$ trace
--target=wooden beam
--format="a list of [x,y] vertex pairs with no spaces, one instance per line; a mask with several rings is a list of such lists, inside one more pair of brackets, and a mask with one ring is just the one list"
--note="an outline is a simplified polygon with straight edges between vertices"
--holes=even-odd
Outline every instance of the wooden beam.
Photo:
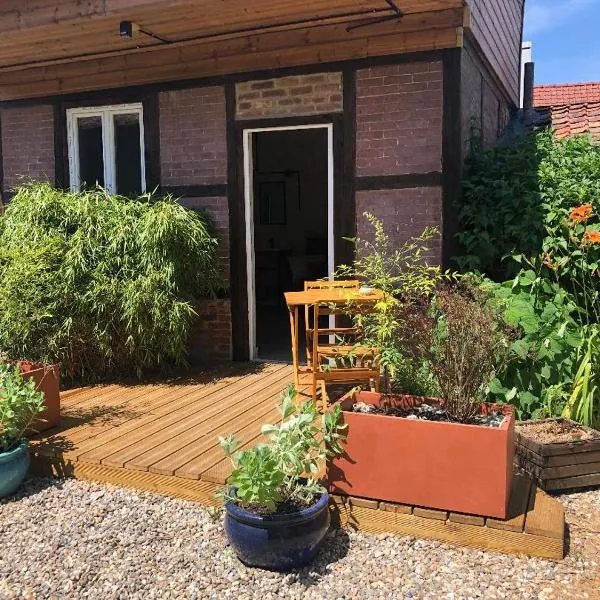
[[344,38],[338,28],[337,36],[329,29],[330,37],[312,32],[302,31],[266,35],[254,40],[228,40],[217,44],[203,45],[170,51],[168,47],[161,53],[154,53],[151,62],[143,55],[105,60],[82,64],[68,65],[29,70],[27,77],[23,72],[3,74],[0,86],[0,100],[40,97],[68,93],[206,77],[358,59],[456,47],[457,40],[456,27],[442,29],[382,34],[375,33],[366,38]]
[[[18,0],[4,0],[0,7],[0,33],[30,31],[37,28],[54,28],[113,17],[139,20],[152,11],[166,14],[175,12],[204,14],[208,22],[228,23],[227,19],[223,18],[227,13],[239,20],[245,19],[258,22],[271,18],[288,18],[293,15],[308,14],[318,18],[333,13],[389,11],[389,6],[382,0],[353,0],[350,11],[348,0],[311,0],[304,2],[291,2],[287,0],[253,0],[242,5],[234,0],[194,0],[106,0],[36,0],[25,2]],[[453,6],[462,6],[462,0],[403,0],[402,8],[405,13],[444,9]]]
[[[193,37],[174,42],[168,45],[168,50],[174,54],[178,49],[202,46],[235,39],[244,40],[249,47],[258,49],[260,39],[268,39],[276,34],[291,31],[303,31],[303,43],[313,43],[321,39],[330,40],[332,30],[335,35],[348,39],[363,38],[376,32],[383,34],[394,31],[409,32],[460,26],[463,19],[463,9],[454,8],[448,10],[409,14],[404,17],[401,22],[392,22],[374,27],[368,32],[363,31],[347,32],[346,28],[348,24],[364,18],[361,14],[357,13],[351,16],[341,16],[324,19],[312,19],[307,22],[295,22],[272,26],[267,29],[259,28],[204,34],[198,33]],[[31,43],[26,39],[26,45],[17,46],[11,51],[5,49],[0,55],[6,66],[0,66],[0,72],[4,73],[64,64],[144,54],[144,61],[148,60],[147,53],[152,52],[166,53],[167,48],[163,43],[136,39],[134,47],[127,41],[128,46],[106,49],[100,52],[89,51],[82,54],[78,49],[82,44],[76,39],[72,46],[71,55],[51,58],[28,63],[25,58]],[[48,42],[46,56],[52,53],[52,42]],[[89,40],[90,32],[83,32],[84,41]],[[61,44],[61,50],[67,47],[64,40]]]

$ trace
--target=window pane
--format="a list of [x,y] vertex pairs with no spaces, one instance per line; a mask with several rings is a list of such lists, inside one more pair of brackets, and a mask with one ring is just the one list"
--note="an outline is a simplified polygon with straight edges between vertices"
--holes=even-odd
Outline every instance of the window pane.
[[104,187],[104,165],[103,154],[102,121],[101,116],[91,116],[77,118],[78,139],[79,145],[79,170],[80,180],[82,188],[93,188],[98,184]]
[[116,183],[117,193],[127,196],[136,196],[142,193],[141,151],[140,142],[140,131],[139,114],[119,114],[114,116],[115,154],[116,176]]

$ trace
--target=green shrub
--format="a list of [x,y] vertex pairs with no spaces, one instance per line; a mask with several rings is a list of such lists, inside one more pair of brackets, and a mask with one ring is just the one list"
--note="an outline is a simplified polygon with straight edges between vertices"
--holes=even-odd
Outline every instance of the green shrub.
[[482,284],[483,290],[490,295],[491,301],[501,313],[506,323],[514,328],[517,334],[510,347],[510,359],[502,370],[489,384],[490,400],[511,403],[516,407],[518,417],[522,419],[560,415],[565,406],[568,393],[572,386],[576,352],[582,340],[580,327],[575,319],[577,308],[567,292],[558,285],[538,277],[533,270],[523,270],[514,280],[501,284],[485,280]]
[[36,390],[36,385],[33,379],[24,380],[18,366],[7,364],[0,364],[0,452],[8,452],[19,445],[25,432],[31,425],[35,417],[45,409],[43,393]]
[[223,287],[216,260],[217,241],[207,217],[181,207],[173,198],[155,198],[149,195],[133,200],[111,195],[100,189],[78,193],[59,191],[46,184],[29,184],[19,189],[0,221],[0,349],[12,358],[60,363],[66,380],[86,381],[117,375],[141,374],[144,370],[184,364],[196,305],[201,298],[214,295]]
[[373,240],[356,238],[351,240],[355,247],[356,258],[353,264],[340,266],[335,276],[339,279],[358,279],[365,285],[382,290],[385,294],[384,299],[377,303],[375,310],[369,313],[351,315],[362,332],[360,343],[377,348],[379,352],[378,360],[383,372],[386,391],[395,391],[420,395],[434,395],[437,390],[426,363],[415,359],[403,350],[400,334],[403,323],[403,316],[408,307],[421,302],[429,297],[444,277],[440,267],[428,264],[427,257],[431,242],[440,235],[436,228],[426,228],[421,235],[410,239],[399,247],[394,246],[385,232],[383,224],[371,214],[364,213],[365,218],[373,228]]
[[539,256],[544,250],[551,253],[555,245],[546,237],[555,237],[556,229],[561,227],[573,207],[597,201],[600,196],[600,144],[586,136],[557,139],[552,132],[545,131],[515,139],[511,143],[483,151],[476,144],[468,160],[467,175],[463,184],[463,194],[459,207],[459,242],[462,250],[457,260],[462,270],[479,270],[498,280],[513,277],[521,267],[509,258],[516,253],[530,258]]
[[490,380],[506,363],[512,332],[506,325],[496,307],[488,301],[481,289],[466,279],[440,287],[430,301],[410,308],[404,320],[402,338],[406,353],[412,353],[420,362],[428,364],[444,402],[444,410],[450,419],[462,423],[470,423],[481,414],[481,402],[485,400],[485,390]]

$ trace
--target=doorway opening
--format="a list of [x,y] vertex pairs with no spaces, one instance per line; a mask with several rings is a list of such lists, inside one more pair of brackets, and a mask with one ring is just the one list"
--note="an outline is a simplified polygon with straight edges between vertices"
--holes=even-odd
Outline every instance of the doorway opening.
[[246,189],[247,255],[250,355],[252,359],[279,361],[291,361],[289,318],[283,295],[285,291],[302,290],[305,280],[321,279],[331,274],[333,266],[333,125],[307,125],[293,128],[271,128],[248,130],[244,131]]

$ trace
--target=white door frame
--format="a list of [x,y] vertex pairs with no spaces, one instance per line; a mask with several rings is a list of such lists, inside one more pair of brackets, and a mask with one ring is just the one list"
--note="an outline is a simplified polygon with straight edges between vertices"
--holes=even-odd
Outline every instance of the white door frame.
[[331,278],[335,268],[334,245],[334,163],[333,140],[333,123],[326,124],[312,124],[293,126],[279,126],[243,129],[244,182],[246,242],[248,314],[249,326],[249,352],[250,360],[255,360],[257,356],[256,331],[256,309],[254,231],[254,192],[253,171],[254,163],[252,137],[255,133],[317,129],[327,129],[328,157],[328,203],[327,208],[328,230],[328,273]]

